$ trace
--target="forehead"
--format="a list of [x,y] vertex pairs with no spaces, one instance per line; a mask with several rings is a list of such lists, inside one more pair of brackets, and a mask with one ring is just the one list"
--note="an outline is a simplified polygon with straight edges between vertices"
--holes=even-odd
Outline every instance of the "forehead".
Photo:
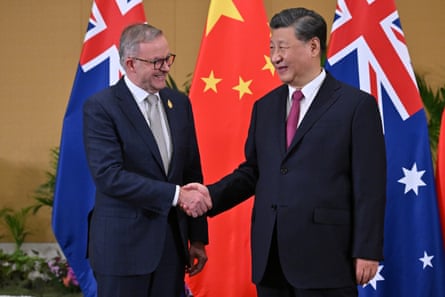
[[271,37],[270,41],[273,43],[288,43],[297,40],[294,29],[293,27],[287,27],[283,28],[280,28],[271,30]]
[[164,56],[169,53],[169,48],[168,43],[166,39],[162,34],[154,39],[148,42],[144,42],[140,43],[139,49],[141,54],[152,57],[158,57]]

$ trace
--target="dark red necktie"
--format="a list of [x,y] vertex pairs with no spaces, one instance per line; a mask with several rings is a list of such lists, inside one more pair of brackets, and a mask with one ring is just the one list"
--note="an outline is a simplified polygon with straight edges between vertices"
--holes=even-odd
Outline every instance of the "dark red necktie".
[[296,90],[292,95],[292,103],[290,111],[288,117],[286,127],[287,147],[289,147],[295,134],[297,127],[299,118],[300,108],[300,102],[301,100],[304,96],[301,90]]

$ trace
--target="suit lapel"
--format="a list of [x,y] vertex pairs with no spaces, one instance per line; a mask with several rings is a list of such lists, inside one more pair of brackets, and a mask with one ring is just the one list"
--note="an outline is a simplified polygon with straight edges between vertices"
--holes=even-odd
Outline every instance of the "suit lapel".
[[286,139],[286,116],[287,118],[286,110],[287,102],[289,94],[289,90],[287,85],[284,85],[278,90],[277,97],[274,101],[278,103],[277,104],[278,109],[277,112],[272,112],[274,111],[270,109],[271,123],[278,123],[278,126],[276,128],[277,133],[274,134],[278,137],[277,138],[274,143],[279,143],[280,151],[281,156],[285,156],[287,151],[286,146],[287,148]]
[[335,91],[339,87],[337,82],[328,72],[326,78],[322,84],[308,111],[304,117],[297,130],[293,140],[290,147],[287,151],[287,153],[291,152],[296,145],[301,141],[303,137],[313,126],[318,120],[332,105],[339,97]]
[[118,100],[118,104],[124,114],[132,125],[143,141],[148,147],[156,159],[158,164],[162,170],[163,165],[160,153],[154,137],[146,121],[132,95],[122,78],[115,87],[115,93]]

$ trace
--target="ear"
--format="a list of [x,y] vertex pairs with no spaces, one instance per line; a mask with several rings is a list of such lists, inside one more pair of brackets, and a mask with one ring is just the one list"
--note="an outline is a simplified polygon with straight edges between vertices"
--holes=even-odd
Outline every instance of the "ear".
[[134,69],[134,60],[130,58],[126,58],[125,63],[124,62],[125,66],[126,69],[125,70],[126,72],[131,71],[135,70]]
[[320,55],[321,48],[320,47],[320,41],[318,37],[313,37],[309,42],[310,49],[313,56],[317,56]]

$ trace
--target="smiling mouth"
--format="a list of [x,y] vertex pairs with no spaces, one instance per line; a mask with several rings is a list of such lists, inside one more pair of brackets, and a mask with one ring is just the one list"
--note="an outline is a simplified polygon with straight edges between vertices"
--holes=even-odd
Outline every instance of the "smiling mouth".
[[277,72],[280,73],[286,72],[288,68],[287,66],[278,66],[280,67],[276,67]]
[[156,73],[155,78],[160,79],[166,79],[166,74],[162,73],[161,74],[157,74]]

